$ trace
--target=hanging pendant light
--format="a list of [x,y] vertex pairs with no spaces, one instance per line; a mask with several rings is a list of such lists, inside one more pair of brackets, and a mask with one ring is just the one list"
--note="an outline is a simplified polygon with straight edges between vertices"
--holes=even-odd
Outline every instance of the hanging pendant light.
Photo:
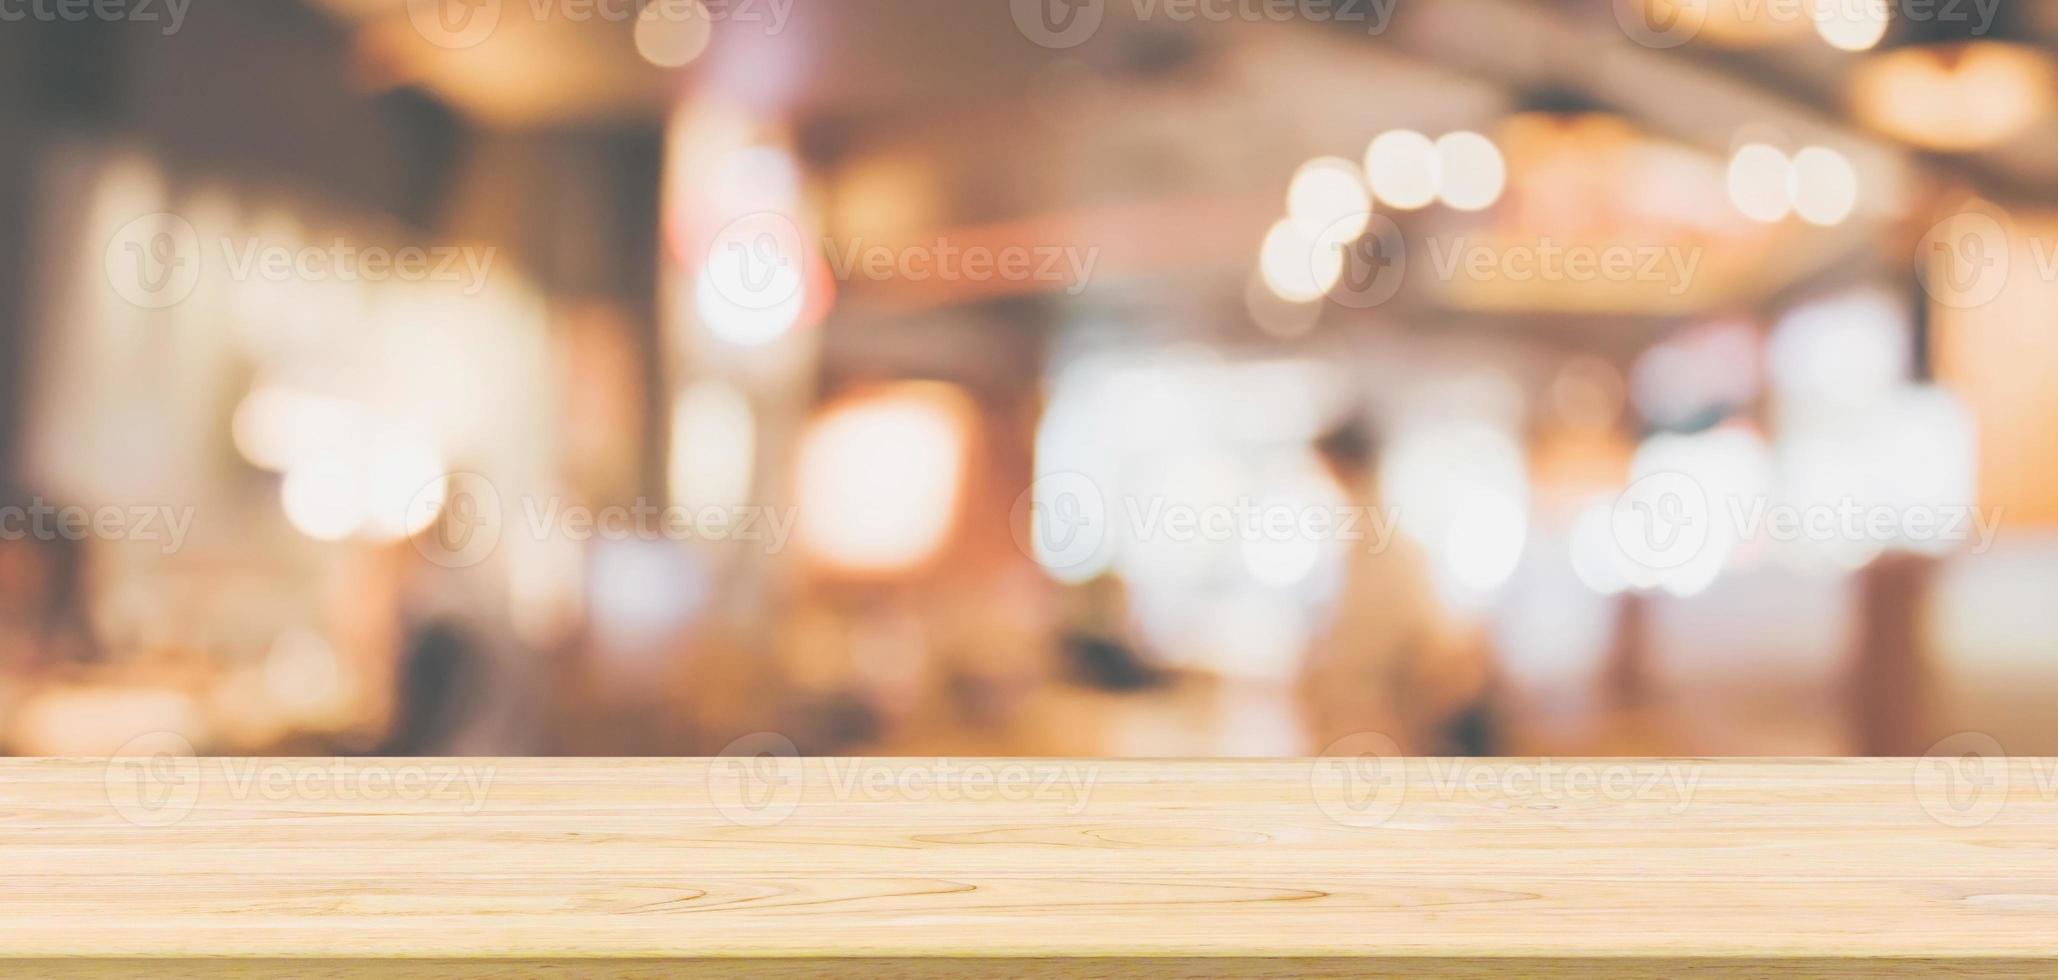
[[1850,95],[1853,112],[1869,126],[1910,144],[1945,152],[1970,152],[2005,143],[2051,115],[2058,86],[2058,66],[2029,36],[2023,24],[2022,4],[1993,8],[1989,23],[1970,4],[1956,12],[1948,5],[1938,7],[1925,18],[1897,17],[1886,41],[1853,71]]

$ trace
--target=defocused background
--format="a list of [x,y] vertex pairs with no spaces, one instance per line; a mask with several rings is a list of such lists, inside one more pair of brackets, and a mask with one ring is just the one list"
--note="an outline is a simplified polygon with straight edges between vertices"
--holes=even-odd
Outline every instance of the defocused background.
[[2058,6],[2033,0],[509,0],[11,0],[0,15],[0,751],[108,755],[143,733],[175,732],[211,754],[716,754],[745,734],[773,731],[811,754],[1295,755],[1374,731],[1408,751],[1469,754],[1918,754],[1952,732],[1984,732],[2012,753],[2058,753],[2058,244]]

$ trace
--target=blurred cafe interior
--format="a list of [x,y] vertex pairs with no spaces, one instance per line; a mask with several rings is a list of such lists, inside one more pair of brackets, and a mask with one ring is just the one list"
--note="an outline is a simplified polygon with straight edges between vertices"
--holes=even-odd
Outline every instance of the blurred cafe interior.
[[767,732],[812,755],[1293,756],[1369,731],[1412,753],[1458,755],[1917,755],[1961,732],[2013,754],[2058,748],[2058,4],[1835,0],[761,0],[23,0],[0,31],[0,752],[100,756],[166,731],[213,755],[707,755]]

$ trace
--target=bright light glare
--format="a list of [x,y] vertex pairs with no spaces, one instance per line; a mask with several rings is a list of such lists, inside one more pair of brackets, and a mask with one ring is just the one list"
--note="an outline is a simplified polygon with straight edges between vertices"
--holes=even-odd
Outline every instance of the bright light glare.
[[376,538],[398,540],[426,530],[440,514],[447,494],[448,480],[444,464],[432,441],[417,432],[395,429],[382,434],[366,447],[370,456],[364,468],[366,532]]
[[283,632],[272,644],[263,663],[263,687],[266,697],[275,705],[302,718],[320,718],[343,703],[345,672],[333,649],[320,634],[310,629],[300,628]]
[[1269,288],[1281,299],[1302,303],[1312,302],[1321,298],[1340,280],[1344,265],[1343,242],[1304,234],[1293,220],[1282,219],[1269,230],[1261,247],[1259,264],[1261,274]]
[[1800,151],[1793,159],[1790,176],[1790,195],[1795,212],[1804,220],[1817,226],[1834,226],[1846,220],[1854,210],[1859,196],[1857,174],[1844,154],[1825,147],[1811,146]]
[[1639,587],[1659,587],[1676,596],[1688,597],[1702,593],[1715,582],[1750,529],[1740,526],[1763,504],[1772,488],[1771,450],[1756,432],[1738,427],[1727,427],[1689,436],[1662,434],[1651,437],[1638,449],[1632,461],[1631,486],[1649,478],[1684,477],[1699,489],[1701,496],[1671,518],[1676,523],[1701,528],[1691,548],[1666,553],[1661,564],[1642,565],[1623,549],[1622,525],[1615,527],[1621,572],[1629,582]]
[[1301,336],[1313,328],[1320,318],[1321,305],[1313,301],[1291,301],[1278,296],[1262,274],[1249,276],[1246,283],[1244,299],[1247,313],[1260,330],[1275,337],[1290,338]]
[[823,561],[851,571],[893,571],[919,564],[940,549],[953,523],[959,501],[966,450],[965,422],[942,395],[956,393],[918,386],[878,395],[831,409],[817,419],[803,437],[799,453],[799,498],[802,542]]
[[1760,143],[1751,143],[1738,148],[1731,160],[1728,172],[1728,190],[1734,206],[1749,219],[1763,223],[1777,223],[1788,215],[1792,207],[1791,162],[1786,154],[1774,147]]
[[1812,0],[1810,12],[1817,33],[1833,47],[1847,51],[1864,51],[1873,48],[1882,40],[1888,29],[1890,17],[1888,0]]
[[1378,135],[1368,147],[1365,169],[1373,193],[1378,200],[1401,210],[1413,210],[1426,206],[1436,199],[1441,181],[1438,148],[1426,135],[1410,130],[1395,130]]
[[1458,503],[1445,542],[1444,559],[1458,582],[1470,589],[1485,592],[1499,587],[1513,575],[1524,552],[1528,528],[1526,516],[1520,503],[1505,493],[1492,490],[1478,490],[1467,494]]
[[792,153],[781,146],[760,144],[742,148],[728,155],[722,164],[718,185],[721,202],[728,208],[789,213],[801,205],[801,166]]
[[286,475],[281,485],[281,501],[286,517],[296,530],[318,541],[340,541],[355,533],[366,521],[363,482],[358,469],[339,455],[296,463]]
[[1444,204],[1460,211],[1479,211],[1491,206],[1502,196],[1507,177],[1505,161],[1500,151],[1490,139],[1477,133],[1462,131],[1447,134],[1436,141],[1440,181],[1439,194]]
[[1882,290],[1862,289],[1795,307],[1775,325],[1766,352],[1774,387],[1790,409],[1795,406],[1870,409],[1910,374],[1913,355],[1910,318],[1904,302]]
[[669,472],[670,495],[675,504],[692,509],[735,506],[747,500],[751,490],[755,448],[755,420],[748,399],[732,385],[719,381],[704,381],[687,387],[678,393],[672,407]]
[[1300,233],[1312,241],[1330,237],[1355,240],[1370,223],[1371,199],[1360,170],[1354,163],[1337,157],[1320,157],[1306,162],[1296,173],[1289,186],[1287,207],[1289,218]]
[[706,259],[695,286],[695,308],[709,331],[722,340],[744,347],[762,346],[787,335],[801,318],[807,303],[805,272],[810,253],[798,223],[780,211],[760,211],[745,216],[726,226],[709,245]]
[[231,423],[231,437],[239,453],[254,466],[273,472],[283,472],[291,468],[295,462],[346,449],[360,437],[358,417],[348,405],[338,400],[267,385],[252,390],[236,408]]
[[1298,522],[1299,518],[1316,513],[1335,513],[1345,502],[1342,491],[1311,456],[1299,466],[1304,472],[1287,480],[1287,486],[1259,503],[1259,512],[1278,522],[1243,537],[1241,552],[1244,567],[1254,581],[1271,589],[1287,589],[1308,581],[1320,566],[1328,539],[1319,529]]
[[1590,505],[1581,511],[1572,526],[1568,544],[1572,569],[1582,584],[1595,593],[1604,596],[1619,594],[1630,586],[1623,573],[1615,542],[1611,503],[1603,501]]
[[712,18],[701,0],[653,0],[642,8],[634,29],[634,43],[639,54],[648,62],[659,67],[676,68],[694,61],[707,47],[712,35]]
[[1526,545],[1527,521],[1524,512],[1529,493],[1527,464],[1520,445],[1503,428],[1475,421],[1416,423],[1403,427],[1380,465],[1385,501],[1399,516],[1399,528],[1432,550],[1440,574],[1436,578],[1446,600],[1465,605],[1502,584],[1514,571]]
[[[320,399],[307,399],[294,403],[300,418],[317,420],[320,425],[303,424],[290,433],[280,456],[286,476],[281,486],[281,502],[290,523],[308,537],[333,542],[359,533],[374,540],[397,540],[425,531],[441,512],[447,492],[448,472],[433,440],[416,428],[397,425],[374,425],[346,406]],[[250,413],[254,419],[268,414],[262,400]],[[249,437],[262,446],[273,437]]]

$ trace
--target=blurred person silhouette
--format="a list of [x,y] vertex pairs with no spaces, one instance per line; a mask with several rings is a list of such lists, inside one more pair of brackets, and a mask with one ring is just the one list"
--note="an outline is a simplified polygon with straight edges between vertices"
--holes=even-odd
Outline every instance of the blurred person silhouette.
[[[399,652],[392,723],[378,754],[396,756],[450,755],[455,756],[532,754],[537,747],[542,682],[534,648],[516,635],[500,567],[494,564],[449,566],[432,561],[411,543],[400,543],[389,551]],[[443,523],[464,518],[447,509],[425,534],[445,534]]]
[[[90,628],[85,596],[86,550],[83,542],[21,526],[0,533],[0,673],[16,678],[62,664],[88,663],[98,659],[98,648]],[[9,513],[26,512],[26,503],[9,508]]]
[[1122,580],[1111,574],[1100,575],[1065,592],[1065,630],[1060,641],[1072,680],[1102,690],[1129,691],[1153,688],[1164,682],[1164,673],[1143,654],[1132,635],[1129,592]]
[[[1491,755],[1497,747],[1484,650],[1463,636],[1446,616],[1434,590],[1430,560],[1412,541],[1399,533],[1375,533],[1351,542],[1330,621],[1311,649],[1301,677],[1304,709],[1317,750],[1356,733],[1374,732],[1390,736],[1407,752],[1462,755]],[[1378,441],[1371,427],[1356,413],[1317,439],[1313,448],[1358,515],[1356,527],[1390,530],[1394,517],[1385,512],[1378,484]]]
[[378,754],[388,756],[419,756],[448,754],[473,707],[468,702],[468,689],[474,687],[480,667],[476,642],[463,626],[451,620],[439,619],[416,625],[406,630],[397,676],[398,683],[392,728]]

